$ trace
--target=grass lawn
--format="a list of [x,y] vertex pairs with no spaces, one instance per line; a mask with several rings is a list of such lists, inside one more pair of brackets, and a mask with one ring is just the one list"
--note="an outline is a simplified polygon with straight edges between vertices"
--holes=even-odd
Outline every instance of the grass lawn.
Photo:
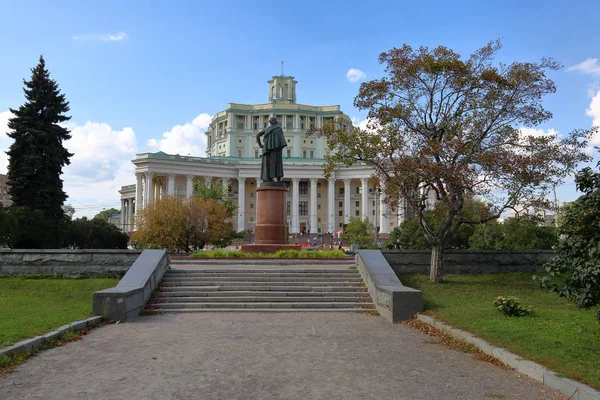
[[96,291],[116,286],[118,279],[91,278],[87,279],[51,279],[4,277],[0,279],[0,348],[8,346],[24,339],[47,333],[63,325],[92,316],[92,295]]
[[[595,309],[587,310],[579,309],[569,301],[538,287],[537,283],[533,281],[531,272],[493,275],[457,275],[445,277],[445,283],[438,285],[430,284],[426,275],[404,275],[400,277],[403,284],[424,291],[425,314],[434,316],[439,320],[448,322],[451,326],[468,331],[494,345],[501,347],[545,366],[551,370],[600,390],[600,334],[597,330]],[[523,306],[532,305],[536,315],[530,317],[504,317],[491,303],[499,296],[517,296]]]

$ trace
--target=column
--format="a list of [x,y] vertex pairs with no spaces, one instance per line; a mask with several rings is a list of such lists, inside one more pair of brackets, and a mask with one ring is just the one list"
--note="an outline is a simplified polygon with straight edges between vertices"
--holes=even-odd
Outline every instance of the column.
[[384,190],[382,190],[380,197],[380,233],[388,233],[389,231],[389,221],[388,214],[389,212],[388,207],[385,201],[386,196]]
[[254,157],[253,144],[255,140],[255,136],[252,134],[250,134],[246,136],[245,141],[245,150],[243,156],[244,157],[250,158]]
[[291,212],[292,216],[292,233],[299,233],[300,229],[299,218],[299,178],[292,178],[293,187],[292,194],[293,192],[291,203],[292,208]]
[[368,178],[361,178],[362,196],[362,220],[366,219],[370,220],[373,219],[369,216],[368,211],[369,210],[368,203]]
[[228,189],[229,178],[227,177],[223,177],[221,178],[222,182],[222,187],[226,194],[227,193],[228,193],[227,187]]
[[211,187],[212,183],[212,177],[210,176],[205,176],[205,186],[209,188]]
[[148,207],[151,203],[152,205],[153,195],[153,187],[152,183],[153,177],[153,173],[151,172],[146,172],[145,181],[146,181],[145,190],[145,207]]
[[246,178],[238,177],[238,223],[237,232],[245,230],[245,182]]
[[186,175],[186,198],[191,198],[193,193],[193,179],[194,175]]
[[294,134],[293,139],[293,152],[292,156],[295,157],[302,157],[302,153],[301,136],[300,134]]
[[134,198],[131,198],[127,199],[127,216],[126,225],[127,231],[129,231],[133,230],[132,221],[133,213],[132,215],[134,200]]
[[328,181],[328,195],[327,197],[328,209],[327,213],[328,217],[328,231],[332,233],[335,228],[335,179],[331,177]]
[[351,179],[344,179],[344,224],[348,224],[349,222],[351,211],[350,195],[351,189]]
[[315,137],[316,149],[315,157],[318,158],[324,158],[325,154],[325,149],[324,138],[321,136],[317,137]]
[[125,205],[126,201],[125,199],[121,199],[121,205],[120,220],[121,228],[124,232],[125,230],[125,224],[126,218],[125,211],[126,213]]
[[167,180],[168,178],[167,185],[167,192],[169,196],[174,196],[175,182],[175,174],[171,173],[172,174],[168,174]]
[[310,233],[318,233],[317,212],[318,214],[317,205],[317,186],[318,178],[311,178],[310,181],[311,184],[310,189],[310,208],[309,206],[310,214],[310,225],[311,229]]
[[136,196],[135,194],[136,214],[137,214],[138,208],[142,207],[143,202],[142,199],[142,181],[143,177],[142,173],[136,173]]

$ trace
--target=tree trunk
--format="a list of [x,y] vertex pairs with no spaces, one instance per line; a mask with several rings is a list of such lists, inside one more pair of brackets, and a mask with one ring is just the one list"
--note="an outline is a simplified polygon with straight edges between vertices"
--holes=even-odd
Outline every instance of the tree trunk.
[[431,260],[430,269],[430,282],[435,283],[442,283],[443,267],[443,250],[444,246],[443,243],[437,243],[432,246]]

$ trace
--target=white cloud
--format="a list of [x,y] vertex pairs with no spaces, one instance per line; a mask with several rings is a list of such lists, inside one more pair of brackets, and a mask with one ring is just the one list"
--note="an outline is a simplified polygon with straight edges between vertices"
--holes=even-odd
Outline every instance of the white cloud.
[[206,148],[206,138],[204,133],[212,120],[212,116],[203,112],[195,118],[191,123],[187,123],[183,125],[176,125],[168,132],[164,132],[161,139],[152,139],[148,140],[146,146],[148,150],[153,152],[160,151],[170,154],[175,154],[197,156],[201,157],[205,156]]
[[600,78],[600,66],[597,58],[590,58],[578,64],[569,67],[566,71],[574,71],[581,72],[585,74],[599,76]]
[[[104,208],[120,208],[120,196],[118,192],[123,185],[135,184],[135,167],[131,161],[139,151],[135,130],[131,127],[126,127],[120,130],[115,129],[106,123],[88,121],[81,126],[71,122],[65,125],[71,132],[71,138],[63,143],[72,154],[71,163],[63,169],[64,189],[69,198],[65,201],[76,209],[75,217],[92,217]],[[149,139],[147,145],[149,151],[161,150],[171,154],[205,156],[206,141],[204,133],[213,117],[204,113],[197,116],[192,122],[174,126],[169,132],[165,132],[162,139]],[[0,173],[5,174],[7,171],[8,161],[5,153],[13,141],[6,135],[8,119],[13,115],[8,111],[0,112]]]
[[78,41],[86,41],[90,40],[97,41],[122,41],[128,38],[127,34],[124,32],[118,32],[114,34],[103,33],[105,34],[97,34],[77,35],[73,36],[73,40]]
[[367,75],[362,71],[358,69],[350,68],[346,74],[347,80],[353,83],[366,79]]

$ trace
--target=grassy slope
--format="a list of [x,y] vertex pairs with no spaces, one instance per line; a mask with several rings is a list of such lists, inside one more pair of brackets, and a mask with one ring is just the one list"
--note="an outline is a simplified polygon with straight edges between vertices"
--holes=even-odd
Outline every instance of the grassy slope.
[[[595,310],[580,310],[567,300],[539,288],[532,278],[530,273],[495,275],[466,275],[445,277],[445,284],[437,285],[430,284],[425,275],[407,275],[400,278],[405,285],[423,290],[424,294],[426,313],[448,322],[452,326],[466,330],[492,343],[543,365],[552,370],[600,389],[600,336],[595,318]],[[532,317],[511,318],[502,316],[491,303],[498,296],[517,296],[524,306],[532,305],[536,314]]]
[[95,291],[115,286],[119,281],[115,279],[44,279],[10,278],[0,278],[0,347],[5,347],[23,339],[46,333],[71,322],[91,316],[92,306],[92,296]]

